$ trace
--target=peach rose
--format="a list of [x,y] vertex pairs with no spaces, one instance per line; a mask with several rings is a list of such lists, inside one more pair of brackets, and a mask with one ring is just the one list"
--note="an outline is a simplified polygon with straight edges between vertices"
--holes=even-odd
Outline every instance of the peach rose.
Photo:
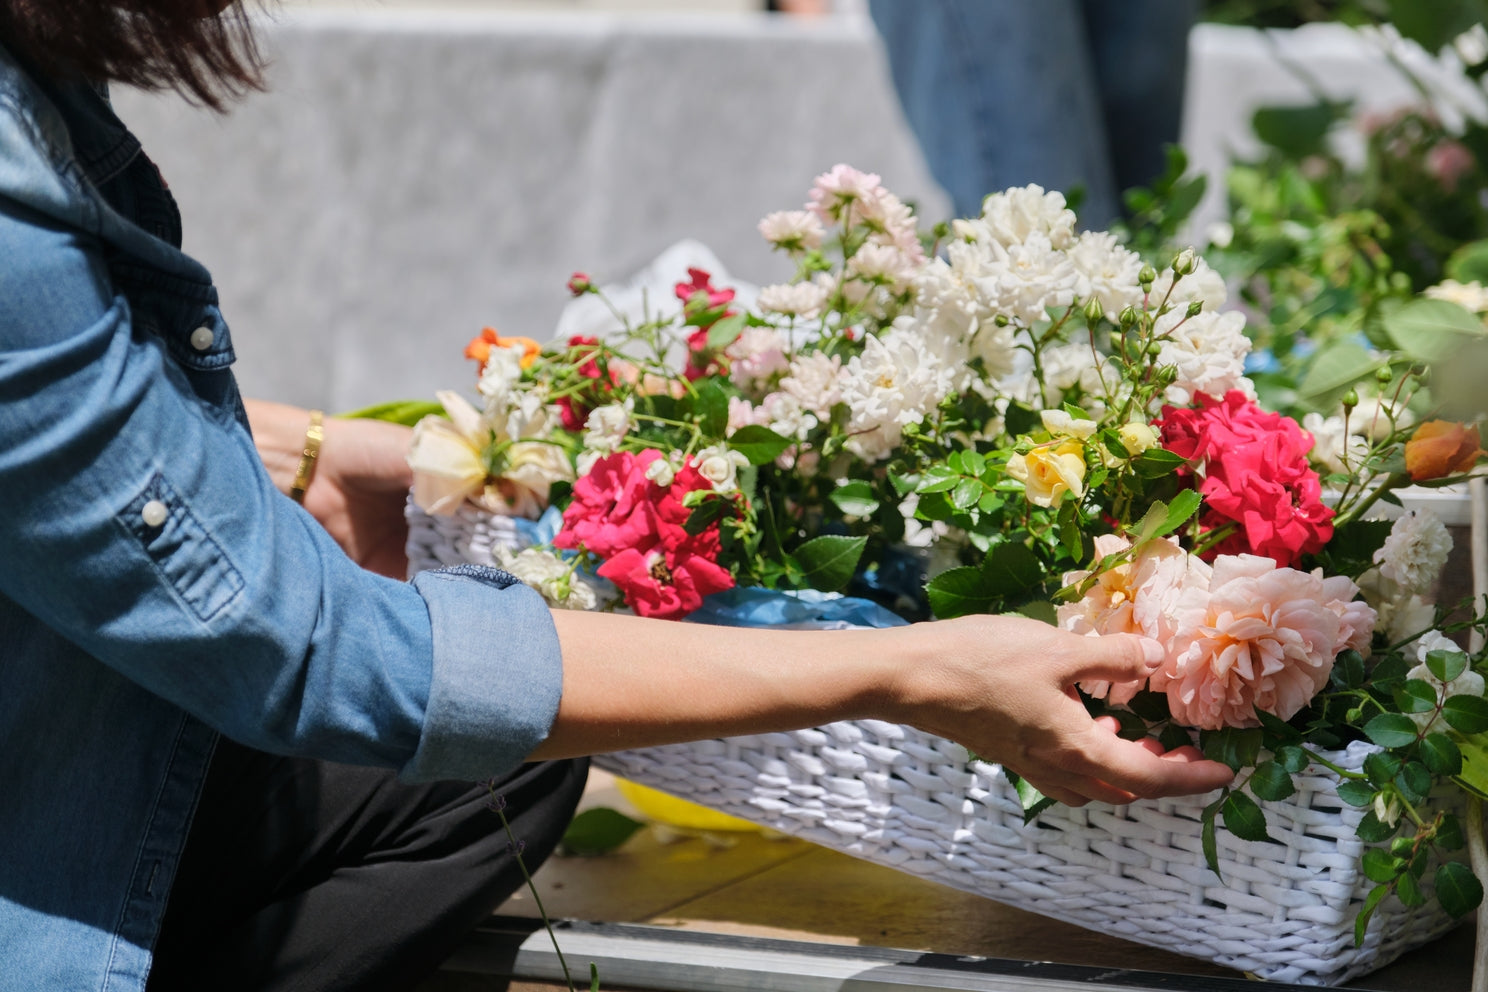
[[1413,481],[1421,482],[1470,471],[1482,453],[1478,429],[1457,422],[1438,420],[1424,422],[1405,444],[1405,459],[1407,470]]
[[[1060,604],[1056,618],[1060,627],[1084,635],[1135,633],[1168,644],[1174,634],[1170,618],[1172,603],[1187,584],[1207,585],[1210,568],[1206,563],[1185,553],[1173,539],[1146,542],[1128,561],[1102,571],[1094,584],[1078,602]],[[1144,686],[1142,681],[1115,684],[1104,681],[1080,682],[1080,688],[1095,698],[1104,698],[1114,704],[1125,704]],[[1104,558],[1130,549],[1130,541],[1115,535],[1101,535],[1094,539],[1096,565]],[[1071,571],[1064,575],[1065,586],[1080,583],[1090,576],[1090,571]]]
[[1166,692],[1172,716],[1180,723],[1204,729],[1256,726],[1258,708],[1285,720],[1302,710],[1326,683],[1337,653],[1353,644],[1367,643],[1366,626],[1372,629],[1372,610],[1352,604],[1358,588],[1349,580],[1277,566],[1272,559],[1250,555],[1221,555],[1215,560],[1209,589],[1185,589],[1175,608],[1174,652],[1150,681],[1153,689]]

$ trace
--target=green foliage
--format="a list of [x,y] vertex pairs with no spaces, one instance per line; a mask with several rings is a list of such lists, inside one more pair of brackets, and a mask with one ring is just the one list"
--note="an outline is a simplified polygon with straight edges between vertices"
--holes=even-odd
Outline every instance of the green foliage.
[[565,853],[581,856],[589,856],[609,853],[622,845],[645,824],[615,810],[605,807],[594,807],[576,815],[565,831],[561,840],[561,848]]

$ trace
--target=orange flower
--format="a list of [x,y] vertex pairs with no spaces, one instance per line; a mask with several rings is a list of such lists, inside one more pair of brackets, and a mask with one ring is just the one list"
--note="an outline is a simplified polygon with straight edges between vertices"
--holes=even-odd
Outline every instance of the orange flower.
[[465,357],[479,362],[483,371],[492,348],[504,348],[519,347],[523,350],[519,363],[521,368],[528,369],[541,353],[541,346],[532,339],[518,336],[502,337],[493,327],[487,327],[482,330],[481,335],[471,340],[464,351]]
[[1405,458],[1407,470],[1413,481],[1419,482],[1441,478],[1471,470],[1480,455],[1484,454],[1480,446],[1480,436],[1477,428],[1451,421],[1433,420],[1422,424],[1405,444]]

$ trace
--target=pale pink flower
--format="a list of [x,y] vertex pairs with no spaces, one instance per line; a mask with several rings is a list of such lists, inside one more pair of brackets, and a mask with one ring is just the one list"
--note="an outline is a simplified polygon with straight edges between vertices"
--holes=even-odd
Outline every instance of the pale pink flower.
[[881,182],[880,175],[865,173],[845,164],[838,164],[829,171],[818,176],[809,195],[808,209],[824,222],[834,222],[841,219],[847,208],[877,197]]
[[773,376],[788,369],[788,360],[785,354],[785,341],[779,332],[770,327],[747,327],[734,342],[728,346],[725,353],[731,361],[730,374],[734,382],[744,388],[766,382]]
[[780,381],[780,389],[791,395],[806,409],[823,418],[830,416],[831,407],[842,400],[841,380],[842,376],[841,360],[838,356],[816,351],[798,355],[791,360],[787,375]]
[[763,287],[756,298],[756,304],[759,310],[808,319],[818,317],[830,297],[828,289],[811,281],[791,284],[780,284]]
[[1336,655],[1355,639],[1364,615],[1350,606],[1336,606],[1352,588],[1351,581],[1325,582],[1320,571],[1310,573],[1276,566],[1272,559],[1250,555],[1222,555],[1215,559],[1208,589],[1185,589],[1174,609],[1176,628],[1172,653],[1151,680],[1152,689],[1165,691],[1173,718],[1181,724],[1205,729],[1258,726],[1257,708],[1286,720],[1298,713],[1326,683]]
[[809,250],[819,248],[824,240],[824,230],[820,219],[815,213],[805,210],[771,212],[759,222],[758,229],[762,236],[774,246],[789,251]]

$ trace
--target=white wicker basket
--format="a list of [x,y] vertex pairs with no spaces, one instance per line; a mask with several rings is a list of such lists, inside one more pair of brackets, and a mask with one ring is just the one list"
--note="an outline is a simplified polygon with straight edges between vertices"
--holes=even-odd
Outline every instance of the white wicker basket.
[[[1219,878],[1206,866],[1201,847],[1201,812],[1213,796],[1144,801],[1118,808],[1096,803],[1078,810],[1056,805],[1025,826],[1017,796],[998,766],[968,761],[963,747],[909,727],[862,719],[803,730],[642,749],[597,756],[595,764],[628,779],[827,847],[1037,913],[1283,982],[1332,985],[1372,971],[1455,926],[1430,898],[1424,907],[1410,909],[1391,896],[1377,909],[1361,947],[1353,944],[1353,922],[1373,884],[1360,871],[1365,845],[1354,833],[1363,812],[1338,800],[1336,775],[1316,765],[1293,777],[1298,791],[1286,801],[1263,803],[1273,844],[1241,841],[1221,828],[1218,833]],[[410,510],[412,570],[464,561],[491,564],[492,542],[516,543],[516,534],[477,512],[435,519]],[[1348,770],[1358,770],[1372,747],[1359,742],[1327,759]],[[1454,789],[1442,801],[1462,800]]]

